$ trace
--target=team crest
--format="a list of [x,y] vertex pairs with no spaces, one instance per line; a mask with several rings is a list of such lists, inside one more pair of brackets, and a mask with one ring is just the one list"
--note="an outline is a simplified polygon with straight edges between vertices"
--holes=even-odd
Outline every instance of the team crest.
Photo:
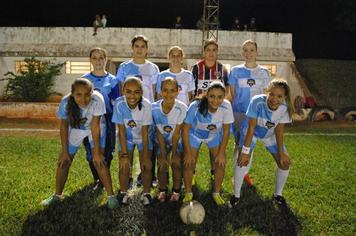
[[216,78],[220,78],[222,76],[221,72],[217,71],[215,73]]
[[275,126],[275,123],[268,121],[267,121],[265,125],[268,129],[270,129]]
[[129,120],[131,121],[128,121],[127,125],[131,128],[133,128],[137,126],[136,122],[133,120]]
[[247,80],[247,84],[251,87],[256,84],[256,81],[255,80],[250,78],[250,79]]
[[218,127],[214,124],[209,124],[207,127],[208,130],[212,131],[216,129]]
[[167,133],[171,133],[173,129],[171,126],[167,125],[163,127],[163,131]]
[[84,118],[80,118],[79,123],[83,125],[87,122],[87,118],[85,116]]

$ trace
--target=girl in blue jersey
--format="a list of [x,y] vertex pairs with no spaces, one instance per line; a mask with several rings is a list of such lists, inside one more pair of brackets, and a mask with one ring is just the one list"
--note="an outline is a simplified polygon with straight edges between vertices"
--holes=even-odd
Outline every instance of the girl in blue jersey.
[[161,84],[161,89],[160,93],[163,99],[152,104],[152,111],[153,121],[156,128],[157,139],[159,146],[159,150],[157,159],[158,161],[158,170],[159,190],[158,201],[163,202],[167,199],[168,185],[168,171],[169,165],[171,165],[173,176],[173,187],[170,201],[178,201],[180,197],[180,191],[182,175],[181,160],[183,149],[182,145],[180,142],[181,132],[181,128],[187,112],[187,106],[182,102],[176,99],[179,92],[179,88],[177,80],[172,77],[166,77]]
[[119,135],[119,142],[118,146],[119,152],[119,176],[120,190],[119,199],[122,204],[128,204],[128,196],[127,192],[129,183],[130,170],[132,167],[134,151],[135,146],[137,146],[139,153],[140,166],[143,180],[143,193],[141,199],[144,205],[149,205],[152,200],[150,194],[149,195],[151,184],[151,172],[152,164],[150,158],[152,148],[152,144],[149,139],[149,127],[152,123],[151,103],[147,99],[142,96],[143,92],[143,86],[141,80],[135,77],[131,77],[126,79],[123,85],[123,92],[124,96],[120,97],[115,101],[112,121],[118,125]]
[[[118,69],[116,77],[121,84],[121,89],[125,80],[129,77],[135,77],[139,78],[142,82],[143,88],[143,97],[147,98],[152,104],[156,99],[156,89],[157,77],[159,73],[159,69],[157,65],[146,59],[148,51],[148,39],[143,35],[136,35],[131,41],[133,55],[132,59],[122,63]],[[152,170],[152,174],[154,183],[156,178],[155,175],[155,155],[153,150],[151,159],[153,166]],[[136,180],[139,186],[141,183],[141,172]],[[154,134],[151,130],[150,135],[150,139],[154,140]],[[132,185],[132,173],[130,173],[130,185]]]
[[158,77],[156,87],[157,97],[161,99],[161,84],[163,80],[167,77],[172,77],[177,80],[178,84],[179,91],[177,97],[177,99],[183,102],[188,106],[193,98],[195,89],[195,83],[193,78],[193,74],[189,71],[182,68],[184,53],[182,49],[178,46],[174,46],[169,49],[168,53],[169,65],[169,69],[161,72]]
[[88,79],[81,78],[75,80],[72,85],[71,94],[63,97],[58,110],[58,116],[61,120],[60,129],[60,133],[62,150],[59,156],[56,174],[56,189],[55,194],[42,202],[43,205],[49,205],[64,199],[62,194],[67,178],[69,169],[76,153],[84,139],[88,137],[91,148],[93,162],[99,176],[108,194],[108,204],[109,208],[114,208],[118,203],[113,191],[110,173],[104,162],[103,152],[105,145],[105,124],[100,123],[101,118],[105,113],[105,109],[104,100],[101,94],[93,90],[93,85]]
[[[105,70],[107,61],[107,55],[105,50],[96,46],[95,48],[91,49],[89,54],[90,62],[92,66],[93,70],[89,73],[83,75],[82,77],[87,79],[92,82],[95,91],[99,91],[102,95],[105,101],[106,113],[103,118],[106,123],[106,143],[104,152],[105,162],[108,168],[110,169],[110,165],[113,158],[114,147],[115,143],[115,125],[111,122],[112,116],[112,106],[113,102],[119,95],[119,85],[117,80],[114,75],[110,74]],[[91,159],[91,150],[87,137],[84,141],[84,145],[86,150],[87,155],[87,159],[93,176],[95,185],[94,190],[102,186],[98,176],[97,172]]]
[[214,159],[214,174],[213,197],[214,200],[217,205],[222,205],[226,203],[220,194],[221,187],[225,171],[226,157],[226,153],[225,152],[229,137],[230,131],[230,125],[234,122],[232,108],[230,102],[225,99],[225,86],[219,81],[213,81],[209,86],[205,95],[200,100],[192,102],[188,109],[187,116],[184,122],[182,135],[184,147],[184,170],[183,172],[186,191],[183,202],[187,202],[193,200],[192,183],[193,172],[195,168],[198,157],[200,147],[202,143],[206,143],[212,156]]
[[270,152],[277,164],[276,175],[276,181],[275,192],[272,198],[274,202],[285,206],[285,200],[281,195],[289,173],[289,168],[291,161],[283,141],[284,125],[291,122],[292,109],[289,86],[286,81],[279,79],[274,79],[269,84],[267,88],[267,95],[257,95],[253,97],[247,109],[246,116],[247,122],[243,123],[242,134],[240,141],[241,149],[237,165],[241,168],[235,168],[235,177],[234,196],[231,197],[230,204],[232,206],[236,205],[239,201],[242,181],[247,170],[247,166],[250,160],[250,156],[256,144],[256,140],[261,140],[265,145],[266,149]]
[[[250,40],[246,40],[242,46],[242,55],[245,60],[243,64],[235,66],[231,69],[229,76],[229,83],[231,87],[232,103],[233,110],[235,119],[233,128],[234,128],[235,145],[234,156],[237,160],[238,151],[241,146],[239,147],[240,132],[242,122],[244,122],[245,115],[248,106],[252,97],[256,95],[265,93],[265,91],[270,81],[269,73],[267,69],[257,64],[256,60],[257,56],[257,42]],[[252,181],[246,172],[245,181],[247,184],[252,185]],[[249,166],[249,169],[252,162],[252,154],[251,159]]]

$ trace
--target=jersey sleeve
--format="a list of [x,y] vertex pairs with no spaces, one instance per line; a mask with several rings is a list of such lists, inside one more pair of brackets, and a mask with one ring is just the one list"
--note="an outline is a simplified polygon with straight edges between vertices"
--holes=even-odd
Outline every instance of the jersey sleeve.
[[144,110],[143,118],[142,123],[143,127],[145,125],[152,125],[153,121],[152,120],[152,116],[151,105],[149,104],[147,105],[143,108]]
[[104,100],[103,96],[99,93],[98,92],[95,96],[95,100],[96,100],[95,106],[93,110],[93,116],[100,116],[106,113],[105,103]]
[[198,109],[198,105],[197,102],[194,102],[189,106],[186,117],[184,121],[184,123],[188,124],[192,124],[193,123]]
[[66,108],[67,106],[68,100],[67,98],[63,98],[60,103],[57,111],[57,117],[60,119],[67,119],[68,117]]
[[118,69],[117,73],[116,78],[118,82],[124,82],[126,77],[125,72],[125,64],[121,64]]
[[187,108],[185,104],[181,104],[183,105],[181,107],[180,105],[181,111],[178,117],[177,122],[178,125],[182,124],[186,117],[187,113]]
[[231,102],[226,101],[226,106],[227,110],[226,108],[225,111],[223,123],[226,124],[230,124],[234,122],[234,118],[231,104],[229,103]]
[[222,64],[222,76],[224,83],[225,86],[229,86],[230,85],[228,77],[228,72],[225,66],[225,65]]
[[188,82],[189,87],[188,92],[196,91],[195,90],[196,88],[194,78],[192,73],[188,73],[188,77],[189,83]]
[[193,81],[195,86],[194,95],[195,96],[197,95],[198,81],[199,76],[198,73],[198,65],[196,64],[194,65],[193,65],[192,69]]
[[247,109],[246,116],[250,118],[257,119],[258,115],[258,104],[257,99],[252,98],[250,103],[249,104]]
[[159,94],[160,94],[161,90],[161,85],[163,76],[161,73],[157,76],[156,87],[156,93]]
[[114,104],[114,108],[113,112],[112,121],[114,123],[123,125],[124,123],[122,111],[124,109],[120,109],[120,104],[117,99]]
[[157,82],[158,77],[160,73],[158,66],[154,64],[154,72],[152,76],[152,82],[151,80],[152,84],[156,84]]
[[287,108],[284,114],[281,118],[279,123],[283,123],[283,124],[287,123],[291,123],[292,121],[289,115],[288,110]]
[[235,86],[236,81],[235,76],[235,71],[236,70],[232,69],[229,74],[228,79],[229,85],[234,86]]

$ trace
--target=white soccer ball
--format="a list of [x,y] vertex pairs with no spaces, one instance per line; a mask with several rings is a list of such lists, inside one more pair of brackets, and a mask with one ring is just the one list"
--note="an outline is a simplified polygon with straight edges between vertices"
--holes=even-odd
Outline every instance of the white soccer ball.
[[186,224],[200,224],[204,221],[205,215],[205,210],[202,204],[197,201],[194,200],[183,204],[181,208],[180,209],[180,217],[182,221]]

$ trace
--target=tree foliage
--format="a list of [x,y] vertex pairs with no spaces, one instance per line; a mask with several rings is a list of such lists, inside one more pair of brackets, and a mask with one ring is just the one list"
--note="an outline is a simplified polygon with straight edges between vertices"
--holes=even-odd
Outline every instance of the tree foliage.
[[52,88],[55,81],[55,76],[61,75],[61,69],[65,63],[56,63],[49,61],[41,61],[33,57],[30,58],[24,58],[25,64],[22,68],[21,66],[19,73],[8,72],[4,75],[7,76],[3,79],[8,81],[5,92],[7,98],[14,99],[18,101],[35,102],[45,101],[48,96],[53,93]]

